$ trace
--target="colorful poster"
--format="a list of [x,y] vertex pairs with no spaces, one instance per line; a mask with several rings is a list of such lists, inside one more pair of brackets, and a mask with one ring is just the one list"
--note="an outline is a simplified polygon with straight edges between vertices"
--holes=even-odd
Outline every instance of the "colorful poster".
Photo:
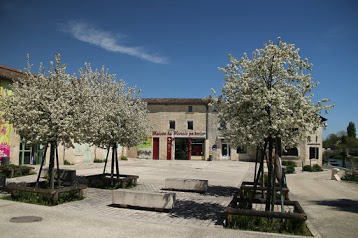
[[152,154],[152,138],[147,138],[146,142],[142,144],[137,147],[137,152],[138,158],[146,159],[150,159]]
[[[13,127],[12,124],[10,124],[6,123],[1,120],[0,121],[0,158],[5,157],[10,157],[11,134],[12,132]],[[3,82],[0,87],[0,96],[3,97],[7,96],[11,91],[7,89],[6,85],[3,85]]]

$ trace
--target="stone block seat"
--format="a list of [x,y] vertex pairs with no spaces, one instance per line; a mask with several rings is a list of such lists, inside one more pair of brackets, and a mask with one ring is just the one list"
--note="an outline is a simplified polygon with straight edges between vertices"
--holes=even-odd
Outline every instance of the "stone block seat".
[[168,211],[172,209],[174,205],[175,201],[176,193],[170,193],[152,192],[136,190],[124,189],[117,189],[112,191],[112,204],[121,207],[132,207],[142,209],[146,209],[160,211]]
[[207,191],[208,185],[208,180],[196,179],[173,178],[167,178],[165,181],[165,185],[164,190],[168,190],[189,191],[203,193]]

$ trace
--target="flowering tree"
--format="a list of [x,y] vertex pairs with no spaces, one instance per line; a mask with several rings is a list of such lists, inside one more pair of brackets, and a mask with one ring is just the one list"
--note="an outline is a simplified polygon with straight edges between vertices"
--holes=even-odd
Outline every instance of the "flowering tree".
[[[266,210],[272,210],[274,201],[274,182],[273,151],[276,146],[275,153],[280,155],[282,147],[293,147],[304,138],[306,132],[316,130],[321,124],[319,113],[323,110],[327,110],[331,107],[323,104],[329,100],[325,99],[315,104],[311,100],[313,96],[312,89],[318,85],[312,81],[311,75],[307,73],[313,67],[306,59],[302,59],[299,54],[299,49],[292,44],[287,44],[279,39],[277,45],[271,41],[262,48],[253,51],[251,60],[246,53],[239,61],[229,54],[230,64],[220,70],[225,73],[225,84],[222,90],[222,96],[216,97],[214,101],[221,112],[221,120],[225,121],[228,125],[224,131],[225,136],[235,145],[247,147],[256,147],[265,152],[268,166],[268,190],[266,204]],[[259,172],[254,184],[259,179]],[[262,167],[264,157],[260,160]]]
[[138,97],[140,93],[136,88],[127,87],[123,81],[116,82],[114,74],[110,74],[103,68],[99,71],[93,71],[89,65],[85,65],[84,69],[80,71],[80,78],[88,83],[90,93],[92,110],[85,111],[86,117],[90,119],[89,127],[83,128],[86,141],[100,147],[106,147],[108,150],[106,161],[103,173],[105,173],[110,147],[112,150],[111,176],[113,179],[114,169],[114,165],[116,165],[116,173],[118,179],[119,173],[117,151],[118,144],[128,147],[131,147],[142,143],[145,139],[147,124],[146,114],[147,112],[147,106],[145,102],[141,101]]
[[129,147],[139,144],[145,138],[146,122],[146,104],[137,98],[139,94],[135,88],[126,88],[123,81],[117,82],[114,75],[108,74],[103,67],[100,72],[92,70],[89,65],[85,65],[84,70],[80,70],[80,78],[66,74],[66,66],[60,63],[60,54],[55,55],[56,64],[51,63],[47,76],[41,64],[39,74],[35,75],[31,73],[31,66],[29,62],[25,79],[17,79],[12,86],[13,93],[4,98],[1,105],[4,119],[13,125],[18,134],[30,144],[41,144],[46,145],[41,170],[45,158],[48,145],[50,145],[50,159],[49,164],[50,188],[54,190],[54,165],[56,156],[58,168],[58,156],[57,147],[60,142],[67,147],[73,147],[74,142],[87,142],[99,146],[112,147],[112,178],[114,162],[117,166],[117,178],[119,175],[118,168],[117,147],[118,143]]
[[31,73],[31,66],[28,62],[28,71],[23,79],[20,78],[13,82],[12,87],[13,93],[3,99],[2,108],[4,119],[13,125],[17,133],[30,144],[41,144],[45,145],[44,161],[48,145],[50,145],[49,173],[50,177],[50,188],[54,190],[54,170],[55,156],[56,154],[58,166],[58,158],[57,147],[59,143],[69,146],[73,146],[73,141],[78,141],[82,137],[80,129],[84,121],[82,117],[83,113],[86,109],[87,102],[83,90],[84,82],[66,73],[66,66],[60,63],[60,54],[56,54],[55,59],[55,64],[51,63],[47,76],[42,65],[40,65],[39,74],[35,75]]

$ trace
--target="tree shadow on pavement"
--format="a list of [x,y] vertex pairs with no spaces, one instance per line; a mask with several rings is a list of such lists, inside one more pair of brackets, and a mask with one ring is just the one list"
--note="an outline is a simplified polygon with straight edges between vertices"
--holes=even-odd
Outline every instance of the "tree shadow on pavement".
[[358,200],[343,199],[339,199],[337,200],[329,200],[311,201],[319,205],[333,207],[337,209],[337,210],[355,213],[358,213]]
[[215,221],[215,225],[222,225],[224,216],[224,206],[216,203],[203,202],[201,203],[189,200],[176,200],[174,207],[170,212],[170,217],[177,217],[187,219],[191,219],[208,220]]
[[213,196],[218,196],[231,197],[240,189],[236,187],[216,186],[208,186],[208,188],[204,195]]

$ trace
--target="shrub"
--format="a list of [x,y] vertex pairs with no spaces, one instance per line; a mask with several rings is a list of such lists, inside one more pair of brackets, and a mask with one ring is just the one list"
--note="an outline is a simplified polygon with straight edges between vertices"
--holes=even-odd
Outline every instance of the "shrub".
[[353,156],[358,156],[358,148],[353,148],[349,149],[349,154]]
[[289,166],[296,167],[296,163],[293,161],[282,161],[282,165],[285,166]]
[[94,159],[94,161],[92,162],[97,163],[104,163],[105,161],[105,159],[101,160],[102,159]]
[[128,160],[126,156],[122,156],[121,159],[122,160]]
[[[31,168],[26,166],[17,165],[11,164],[6,165],[0,166],[0,174],[8,178],[13,177],[18,177],[23,176],[30,175]],[[13,170],[13,175],[12,173]]]
[[308,165],[306,165],[303,167],[303,171],[314,172],[320,172],[324,170],[317,164],[312,165],[314,166]]
[[318,164],[314,164],[312,167],[312,172],[320,172],[324,170],[318,165]]
[[345,175],[340,179],[348,181],[353,181],[358,182],[358,170],[353,168],[349,171],[346,171]]
[[67,160],[64,160],[64,165],[74,165]]
[[270,218],[250,216],[238,215],[232,215],[231,221],[228,225],[228,228],[255,231],[264,232],[281,233],[286,234],[299,235],[312,236],[304,221],[301,221],[293,219],[287,219],[282,225],[281,219],[275,218]]
[[306,165],[304,166],[303,167],[303,171],[313,172],[312,171],[312,167],[310,165]]
[[[50,197],[46,194],[38,193],[33,193],[22,191],[18,191],[16,192],[16,196],[17,197],[13,198],[10,196],[11,195],[3,197],[3,199],[10,200],[34,204],[49,206],[52,206]],[[67,191],[69,192],[64,192],[59,194],[59,201],[58,199],[59,204],[63,204],[64,203],[73,201],[82,200],[84,199],[83,195],[77,191]]]
[[290,174],[295,173],[295,167],[290,165],[288,167],[287,165],[285,169],[284,169],[286,174]]

